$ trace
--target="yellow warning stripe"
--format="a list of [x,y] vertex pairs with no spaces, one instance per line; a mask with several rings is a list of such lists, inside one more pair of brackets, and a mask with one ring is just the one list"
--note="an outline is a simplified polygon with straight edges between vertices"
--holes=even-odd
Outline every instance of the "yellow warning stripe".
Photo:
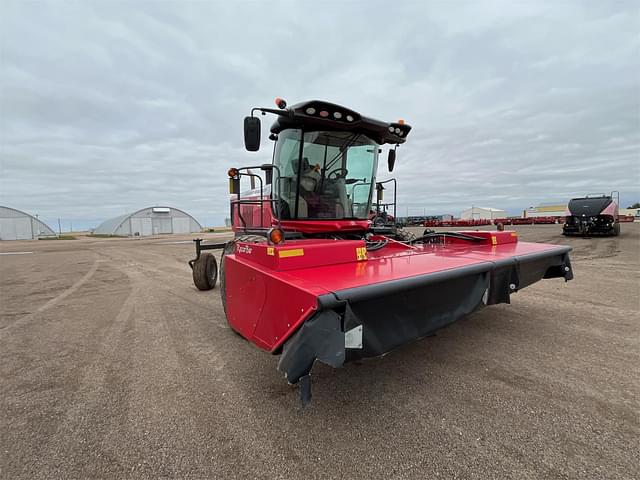
[[297,249],[279,250],[277,255],[281,258],[293,257],[302,256],[304,255],[304,250],[301,248]]

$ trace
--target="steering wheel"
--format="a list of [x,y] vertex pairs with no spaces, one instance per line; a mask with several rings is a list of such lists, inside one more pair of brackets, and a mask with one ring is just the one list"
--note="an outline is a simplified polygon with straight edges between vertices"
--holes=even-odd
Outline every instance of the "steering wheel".
[[335,176],[335,180],[342,179],[340,178],[345,178],[348,174],[348,170],[345,168],[336,168],[327,175],[327,179],[332,179],[332,176]]

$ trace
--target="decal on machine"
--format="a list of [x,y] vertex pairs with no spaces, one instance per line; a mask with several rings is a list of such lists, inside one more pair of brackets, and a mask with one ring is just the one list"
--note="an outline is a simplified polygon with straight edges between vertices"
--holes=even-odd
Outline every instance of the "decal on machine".
[[237,247],[237,252],[240,253],[251,254],[252,252],[252,248],[248,245],[242,245],[238,244]]
[[357,261],[367,260],[367,251],[366,247],[356,247],[356,253]]
[[293,257],[302,256],[304,255],[304,251],[301,247],[297,249],[279,250],[277,255],[281,258]]

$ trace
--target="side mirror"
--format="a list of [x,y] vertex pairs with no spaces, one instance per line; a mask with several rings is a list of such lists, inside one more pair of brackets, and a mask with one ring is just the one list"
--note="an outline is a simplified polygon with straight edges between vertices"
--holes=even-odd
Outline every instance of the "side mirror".
[[258,151],[260,146],[261,127],[261,123],[258,117],[249,116],[244,118],[244,136],[245,146],[248,151]]
[[392,172],[394,168],[396,157],[396,153],[395,149],[393,149],[388,151],[388,168],[389,172]]

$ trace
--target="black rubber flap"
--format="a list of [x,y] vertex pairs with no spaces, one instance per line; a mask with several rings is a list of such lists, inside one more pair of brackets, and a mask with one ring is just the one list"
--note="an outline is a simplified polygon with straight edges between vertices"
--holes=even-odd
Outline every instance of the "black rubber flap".
[[345,360],[345,345],[344,334],[341,327],[341,316],[332,310],[325,310],[317,313],[303,324],[297,332],[285,343],[277,369],[284,372],[289,383],[296,384],[300,378],[309,374],[316,359],[335,368],[342,366]]
[[350,307],[345,314],[345,332],[359,325],[363,325],[363,349],[348,350],[347,359],[370,357],[382,355],[400,346],[426,336],[472,312],[487,300],[490,275],[486,271],[448,279],[435,283],[429,283],[399,292],[393,290],[387,295],[383,294],[370,298],[355,296],[348,301]]

